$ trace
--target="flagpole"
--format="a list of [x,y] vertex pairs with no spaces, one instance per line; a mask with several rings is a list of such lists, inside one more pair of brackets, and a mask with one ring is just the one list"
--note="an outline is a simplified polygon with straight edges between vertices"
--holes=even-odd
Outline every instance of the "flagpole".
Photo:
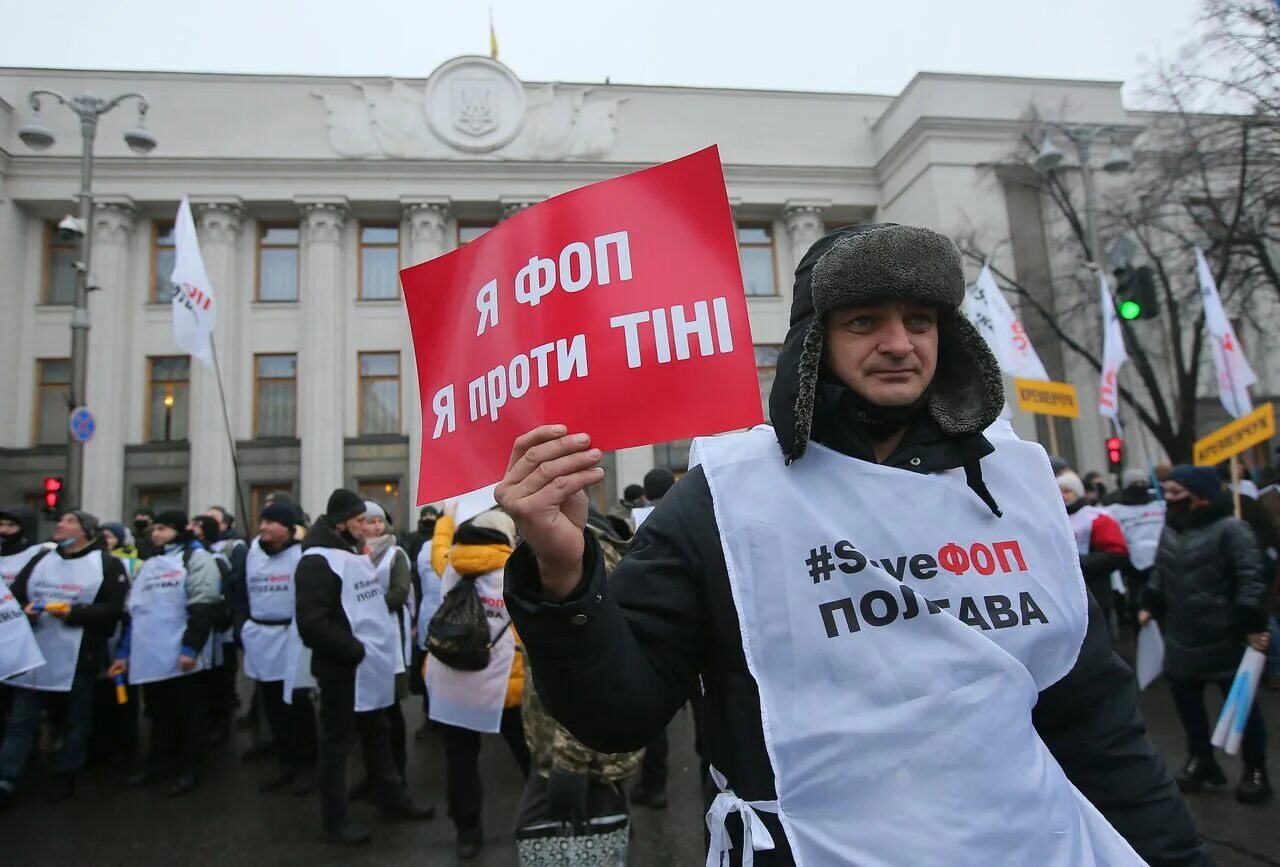
[[237,505],[245,527],[252,527],[254,517],[247,514],[241,482],[236,446],[230,423],[227,402],[215,342],[210,335],[209,343],[221,406],[223,419],[232,462]]

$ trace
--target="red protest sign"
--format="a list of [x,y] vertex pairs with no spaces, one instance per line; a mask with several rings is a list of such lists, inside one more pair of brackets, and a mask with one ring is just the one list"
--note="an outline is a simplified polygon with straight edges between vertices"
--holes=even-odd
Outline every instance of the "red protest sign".
[[734,228],[717,150],[713,147],[669,163],[566,193],[524,210],[460,249],[400,272],[417,359],[423,430],[418,504],[452,497],[496,482],[504,474],[514,438],[540,424],[560,423],[592,435],[595,447],[612,450],[751,426],[762,421],[762,409]]

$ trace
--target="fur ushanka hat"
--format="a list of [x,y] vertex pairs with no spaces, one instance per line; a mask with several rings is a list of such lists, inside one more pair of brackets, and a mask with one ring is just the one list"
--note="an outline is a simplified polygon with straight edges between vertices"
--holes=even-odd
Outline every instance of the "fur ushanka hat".
[[939,310],[939,357],[927,409],[946,436],[959,437],[980,433],[997,420],[1006,400],[999,363],[977,330],[959,311],[965,292],[964,270],[958,248],[945,236],[927,229],[893,224],[843,227],[827,234],[810,248],[797,268],[789,332],[778,359],[776,380],[770,396],[770,415],[788,464],[804,455],[812,431],[816,389],[822,365],[827,315],[840,307],[891,300],[908,300],[937,306]]

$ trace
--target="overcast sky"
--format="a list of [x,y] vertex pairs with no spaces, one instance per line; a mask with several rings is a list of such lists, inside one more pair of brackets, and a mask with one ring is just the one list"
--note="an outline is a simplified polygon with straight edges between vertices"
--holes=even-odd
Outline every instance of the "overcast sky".
[[[495,0],[492,6],[502,59],[521,79],[739,87],[896,93],[920,70],[1127,80],[1140,76],[1145,58],[1171,54],[1189,38],[1198,0],[750,0],[590,0]],[[55,0],[0,0],[0,65],[17,66],[357,75],[425,76],[440,63],[459,54],[488,52],[489,3],[462,0]]]

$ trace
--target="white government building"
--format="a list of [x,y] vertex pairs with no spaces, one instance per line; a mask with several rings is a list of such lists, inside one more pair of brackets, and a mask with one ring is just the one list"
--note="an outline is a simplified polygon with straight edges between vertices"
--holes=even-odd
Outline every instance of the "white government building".
[[[84,506],[104,519],[117,519],[138,505],[236,508],[232,465],[214,377],[173,345],[167,275],[173,262],[172,225],[179,198],[189,194],[220,314],[215,333],[247,504],[254,514],[268,491],[284,490],[314,516],[332,488],[344,485],[386,502],[401,525],[410,517],[422,433],[413,351],[396,270],[450,251],[520,209],[556,194],[719,144],[737,225],[762,394],[767,394],[791,303],[791,273],[804,250],[831,226],[875,220],[924,225],[953,234],[976,229],[1020,280],[1043,283],[1053,263],[1039,196],[985,169],[1012,152],[1030,105],[1071,106],[1070,119],[1140,131],[1144,116],[1124,109],[1120,83],[920,73],[898,96],[522,81],[495,59],[459,56],[423,79],[0,69],[0,408],[0,502],[41,502],[42,477],[65,472],[74,247],[60,246],[54,226],[76,207],[81,140],[73,113],[47,100],[41,117],[58,138],[48,151],[32,151],[16,133],[33,116],[27,97],[34,88],[105,97],[140,90],[152,103],[146,121],[160,144],[149,156],[131,153],[122,136],[138,119],[128,103],[102,119],[96,150],[87,401],[99,424],[86,450]],[[1086,418],[1061,426],[1064,452],[1083,468],[1105,469],[1104,428],[1093,412],[1098,379],[1050,338],[1031,332],[1052,377],[1077,383]],[[598,501],[605,506],[655,464],[685,469],[687,441],[610,454]],[[1018,415],[1014,421],[1024,436],[1036,436],[1036,419]]]

